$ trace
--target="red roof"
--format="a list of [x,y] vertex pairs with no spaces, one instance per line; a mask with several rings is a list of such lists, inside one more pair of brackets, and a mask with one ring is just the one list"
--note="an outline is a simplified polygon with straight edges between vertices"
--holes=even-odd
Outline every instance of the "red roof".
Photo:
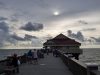
[[59,35],[52,39],[48,40],[46,40],[48,41],[43,44],[45,45],[80,45],[82,44],[78,42],[73,39],[71,39],[66,36],[62,34],[59,34]]

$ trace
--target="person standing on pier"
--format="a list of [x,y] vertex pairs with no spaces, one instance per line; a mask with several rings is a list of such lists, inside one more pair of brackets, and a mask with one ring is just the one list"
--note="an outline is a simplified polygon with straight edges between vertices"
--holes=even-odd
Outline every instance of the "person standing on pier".
[[17,54],[14,54],[12,58],[12,66],[16,68],[17,73],[19,73],[19,67]]
[[28,58],[28,62],[31,63],[32,63],[32,57],[33,55],[32,50],[28,50],[30,51],[27,53]]
[[35,48],[33,54],[34,60],[34,64],[38,64],[38,54],[36,49]]
[[56,49],[54,50],[53,51],[53,56],[58,57],[58,50]]
[[46,52],[48,56],[49,54],[49,49],[46,49]]

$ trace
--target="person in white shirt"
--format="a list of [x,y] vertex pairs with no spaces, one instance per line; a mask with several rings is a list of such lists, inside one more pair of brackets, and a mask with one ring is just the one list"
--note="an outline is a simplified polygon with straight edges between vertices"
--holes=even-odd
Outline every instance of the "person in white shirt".
[[38,59],[37,50],[35,48],[33,54],[34,60],[34,64],[38,64]]

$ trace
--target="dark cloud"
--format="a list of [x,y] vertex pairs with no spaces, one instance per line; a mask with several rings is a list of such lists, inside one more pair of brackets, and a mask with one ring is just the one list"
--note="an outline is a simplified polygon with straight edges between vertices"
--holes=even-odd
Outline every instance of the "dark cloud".
[[17,35],[17,34],[13,34],[9,36],[12,36],[10,37],[18,41],[31,41],[33,39],[38,39],[38,37],[26,34],[25,35],[23,38]]
[[33,36],[31,35],[25,34],[24,40],[25,39],[26,40],[37,39],[39,39],[35,36]]
[[69,37],[76,39],[82,42],[83,42],[85,38],[84,37],[82,33],[83,32],[78,31],[76,34],[74,33],[70,30],[67,31]]
[[[25,35],[24,37],[18,36],[17,34],[14,34],[10,35],[10,43],[11,43],[15,45],[16,45],[18,41],[22,42],[23,41],[27,43],[30,41],[31,44],[29,44],[27,45],[36,46],[34,47],[38,46],[37,47],[40,46],[41,46],[41,42],[38,38],[38,37],[26,34]],[[24,45],[25,45],[25,44],[24,43]]]
[[34,39],[34,40],[38,40],[39,39],[35,36],[33,36],[26,34],[25,33],[25,37],[18,36],[18,35],[14,33],[15,34],[10,34],[10,30],[9,25],[5,22],[0,22],[0,46],[4,46],[5,42],[8,42],[15,45],[18,41],[30,41]]
[[2,17],[0,17],[0,21],[8,20],[8,18]]
[[71,37],[72,36],[72,32],[73,31],[69,30],[67,32],[69,37],[70,36]]
[[25,39],[21,37],[16,34],[12,34],[14,35],[11,35],[11,39],[12,38],[18,41],[25,41]]
[[9,32],[9,27],[7,23],[5,22],[0,22],[0,29],[6,32]]
[[38,31],[43,29],[43,24],[38,23],[34,23],[28,22],[28,23],[24,25],[26,26],[23,26],[19,29],[22,29],[28,31]]
[[95,28],[87,28],[82,30],[80,31],[95,31],[97,29]]
[[8,24],[4,22],[0,22],[0,45],[1,47],[4,43],[4,42],[8,40],[9,36],[9,28]]
[[76,38],[81,41],[84,41],[84,37],[82,33],[83,32],[78,31],[76,35]]

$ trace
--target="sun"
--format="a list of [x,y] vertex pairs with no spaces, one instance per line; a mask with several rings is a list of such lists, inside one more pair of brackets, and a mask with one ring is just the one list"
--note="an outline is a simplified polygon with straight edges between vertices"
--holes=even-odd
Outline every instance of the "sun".
[[56,16],[60,14],[58,11],[56,11],[52,14]]

